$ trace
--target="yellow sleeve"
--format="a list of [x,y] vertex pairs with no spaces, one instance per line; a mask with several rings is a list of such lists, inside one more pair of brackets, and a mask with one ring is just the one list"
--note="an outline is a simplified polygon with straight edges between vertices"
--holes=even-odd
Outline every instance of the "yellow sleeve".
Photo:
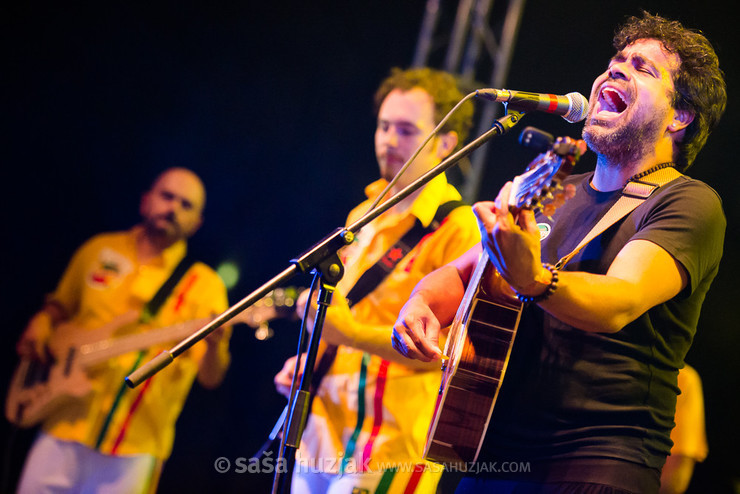
[[[338,291],[334,293],[332,303],[326,314],[327,324],[331,324],[342,336],[342,344],[366,351],[394,361],[398,356],[391,344],[392,329],[401,308],[408,299],[413,288],[425,275],[457,258],[481,240],[474,216],[470,207],[466,206],[453,210],[446,220],[432,235],[422,240],[376,289],[350,309],[344,296]],[[404,357],[403,362],[410,363]]]
[[708,446],[706,437],[703,393],[701,379],[695,369],[687,365],[679,371],[678,385],[681,392],[677,399],[675,421],[675,426],[670,436],[674,444],[671,450],[671,455],[680,455],[693,458],[698,462],[702,462],[708,454]]
[[80,303],[80,296],[83,292],[83,288],[86,271],[92,255],[97,248],[97,237],[93,237],[87,241],[76,250],[65,269],[55,290],[47,296],[47,302],[56,304],[63,308],[69,317],[77,313]]

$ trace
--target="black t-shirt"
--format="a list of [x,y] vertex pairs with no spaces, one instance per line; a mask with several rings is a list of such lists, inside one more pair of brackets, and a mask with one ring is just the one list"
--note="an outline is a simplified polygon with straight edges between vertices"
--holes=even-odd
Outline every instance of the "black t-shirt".
[[[701,305],[720,262],[726,222],[719,197],[711,188],[699,181],[681,176],[656,192],[634,211],[591,242],[565,266],[564,270],[605,274],[613,260],[625,244],[634,239],[646,239],[662,247],[683,265],[690,278],[687,288],[674,298],[650,310],[615,334],[591,333],[568,326],[534,305],[525,308],[508,367],[479,460],[565,460],[577,458],[598,458],[623,460],[656,469],[661,468],[672,444],[669,437],[673,422],[677,392],[676,377],[695,333]],[[578,192],[549,218],[537,215],[541,232],[549,233],[542,240],[542,260],[554,264],[573,249],[617,200],[621,191],[601,193],[590,188],[591,173],[571,177],[565,182],[575,184]]]

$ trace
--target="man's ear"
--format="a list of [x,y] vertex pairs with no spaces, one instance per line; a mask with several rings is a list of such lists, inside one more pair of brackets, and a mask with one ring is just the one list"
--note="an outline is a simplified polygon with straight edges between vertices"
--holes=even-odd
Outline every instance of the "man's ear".
[[200,229],[203,224],[204,218],[202,213],[201,213],[196,224],[193,228],[189,235],[190,238],[193,235]]
[[139,212],[142,217],[145,216],[147,209],[148,211],[149,199],[150,191],[148,191],[143,194],[142,194],[139,207]]
[[458,143],[458,135],[455,131],[451,131],[446,133],[437,135],[438,142],[437,149],[437,155],[440,160],[446,158],[454,150]]
[[694,112],[687,110],[675,110],[673,120],[669,126],[668,125],[668,130],[673,133],[678,132],[684,130],[687,126],[691,124],[695,116]]

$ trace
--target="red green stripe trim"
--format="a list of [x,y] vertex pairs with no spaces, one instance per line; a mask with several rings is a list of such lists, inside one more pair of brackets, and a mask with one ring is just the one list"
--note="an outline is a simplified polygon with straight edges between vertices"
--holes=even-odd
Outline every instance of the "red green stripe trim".
[[[403,491],[403,494],[414,494],[420,482],[422,476],[426,469],[425,464],[415,464],[414,469]],[[379,482],[374,494],[387,494],[395,477],[398,472],[398,468],[392,468],[384,472]]]
[[198,278],[197,274],[193,273],[186,281],[183,288],[179,293],[175,302],[173,310],[175,313],[179,312],[185,300],[185,296],[190,289]]
[[383,421],[383,398],[387,377],[388,367],[390,362],[386,360],[382,360],[379,369],[376,380],[376,386],[373,405],[374,415],[374,421],[370,436],[363,450],[361,465],[364,467],[372,452],[372,448],[381,428]]
[[[102,444],[110,426],[114,414],[128,388],[125,382],[122,382],[111,407],[105,419],[95,445],[95,449],[99,449]],[[138,367],[147,351],[139,351],[136,361],[130,370],[125,374],[127,375],[131,374]]]
[[415,464],[414,470],[404,491],[404,494],[412,494],[415,492],[418,485],[425,470],[425,464]]
[[394,477],[397,472],[397,468],[392,468],[384,472],[378,485],[375,491],[375,494],[386,494],[388,491],[392,483]]
[[150,377],[144,384],[141,390],[132,404],[111,450],[111,454],[113,455],[117,454],[117,451],[124,438],[129,426],[132,417],[142,400],[144,395],[148,389],[154,377]]
[[357,440],[361,431],[366,412],[365,395],[367,372],[367,368],[370,361],[370,354],[365,352],[363,355],[360,370],[358,389],[358,401],[357,420],[355,428],[346,446],[344,456],[341,462],[340,473],[344,473],[346,467],[353,455],[356,447]]

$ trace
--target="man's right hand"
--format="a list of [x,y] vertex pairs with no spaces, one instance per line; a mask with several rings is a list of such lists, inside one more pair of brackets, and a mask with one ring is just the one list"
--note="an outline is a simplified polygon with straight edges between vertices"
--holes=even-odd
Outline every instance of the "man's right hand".
[[413,358],[427,362],[438,360],[442,354],[439,345],[440,322],[428,305],[419,294],[414,294],[401,309],[393,330],[392,342],[394,349],[406,357]]
[[20,338],[16,346],[16,351],[19,356],[23,358],[30,358],[39,360],[45,362],[49,353],[48,348],[48,344],[51,338],[53,327],[52,317],[45,311],[41,311],[32,317]]
[[[274,378],[275,385],[278,392],[287,398],[290,398],[290,395],[293,377],[296,371],[297,356],[290,357],[292,358],[287,359],[282,369],[278,372]],[[300,381],[302,374],[306,355],[305,353],[301,355],[301,357],[299,372],[297,379]]]

